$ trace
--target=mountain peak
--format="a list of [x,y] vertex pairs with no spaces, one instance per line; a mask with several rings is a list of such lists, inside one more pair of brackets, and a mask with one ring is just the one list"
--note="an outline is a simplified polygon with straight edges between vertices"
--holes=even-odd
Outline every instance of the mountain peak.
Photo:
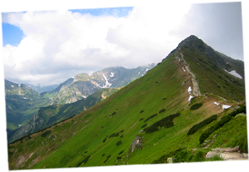
[[202,40],[197,37],[198,36],[193,35],[190,35],[190,36],[183,40],[182,42],[187,41],[193,41]]
[[178,48],[179,49],[181,49],[183,47],[190,49],[192,48],[198,51],[203,52],[207,50],[210,51],[214,51],[213,49],[206,44],[200,39],[196,36],[195,35],[191,35],[185,39],[181,42],[179,43]]
[[178,45],[177,48],[170,52],[169,54],[165,59],[164,57],[163,61],[167,59],[168,56],[169,57],[174,54],[178,54],[179,52],[180,51],[185,48],[188,49],[193,49],[199,52],[204,53],[202,52],[206,50],[205,49],[209,47],[210,50],[213,51],[215,51],[212,48],[207,45],[200,39],[196,36],[194,35],[190,35],[190,36],[181,41]]
[[207,58],[215,64],[230,71],[231,70],[230,68],[225,61],[213,48],[208,45],[202,40],[198,38],[198,37],[194,35],[190,35],[189,37],[180,42],[176,49],[173,50],[163,61],[167,59],[167,57],[171,56],[171,55],[180,53],[181,52],[186,50],[190,51],[194,51],[200,54],[201,54]]

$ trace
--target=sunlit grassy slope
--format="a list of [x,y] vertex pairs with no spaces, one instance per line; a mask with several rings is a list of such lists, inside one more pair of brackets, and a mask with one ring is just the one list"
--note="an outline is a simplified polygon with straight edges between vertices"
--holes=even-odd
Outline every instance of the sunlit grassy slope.
[[104,99],[112,94],[119,89],[115,88],[104,88],[99,90],[95,93],[91,95],[86,98],[70,104],[52,105],[44,107],[40,107],[32,118],[23,126],[14,132],[9,134],[8,143],[12,142],[20,138],[29,134],[34,133],[43,129],[51,126],[59,122],[69,118],[89,108]]
[[[205,96],[196,97],[189,106],[188,97],[189,99],[188,87],[191,86],[191,80],[188,74],[181,69],[182,62],[175,59],[173,55],[151,70],[144,76],[134,81],[118,91],[111,96],[89,109],[67,120],[41,132],[33,134],[19,141],[9,145],[9,163],[10,169],[45,168],[72,167],[134,164],[147,164],[154,163],[165,155],[181,149],[192,149],[197,147],[201,149],[199,138],[202,132],[215,123],[234,108],[222,112],[221,106],[214,105],[214,101],[224,103],[219,97],[209,94]],[[217,120],[201,128],[195,133],[188,136],[187,134],[190,128],[196,124],[215,114],[218,116]],[[137,135],[141,137],[142,147],[131,153],[131,142]],[[240,134],[246,137],[246,126],[243,125]],[[202,105],[197,109],[190,110],[192,106],[197,103]],[[235,137],[233,144],[241,139],[241,137]],[[231,105],[237,105],[235,101],[225,103]],[[236,118],[236,120],[245,120],[245,118]],[[224,144],[216,142],[218,147]],[[143,128],[146,131],[140,132]],[[225,139],[231,139],[231,136]],[[231,146],[231,143],[225,146]]]

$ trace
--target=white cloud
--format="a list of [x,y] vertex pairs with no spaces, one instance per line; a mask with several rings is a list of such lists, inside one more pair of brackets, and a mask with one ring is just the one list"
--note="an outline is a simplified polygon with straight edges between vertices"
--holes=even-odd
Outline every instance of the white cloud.
[[[3,21],[19,27],[23,30],[25,36],[19,45],[16,47],[9,45],[4,46],[4,54],[5,76],[19,82],[40,83],[50,84],[55,81],[55,75],[58,82],[62,82],[68,78],[65,77],[72,77],[81,72],[89,73],[88,72],[101,69],[105,67],[114,66],[136,67],[140,65],[145,65],[149,63],[158,63],[184,39],[191,34],[195,34],[205,41],[205,39],[211,38],[214,43],[219,39],[217,35],[220,31],[225,32],[220,22],[215,22],[215,18],[222,19],[222,17],[217,17],[218,11],[214,17],[206,17],[204,21],[200,20],[209,13],[211,8],[204,10],[206,6],[197,5],[192,8],[190,4],[178,3],[175,4],[152,5],[136,6],[126,17],[117,17],[117,12],[113,11],[114,15],[93,16],[89,14],[84,15],[65,10],[40,12],[10,13],[4,16]],[[204,28],[208,28],[211,34],[216,36],[209,36],[209,32],[202,32]],[[212,25],[212,23],[218,23],[220,28],[218,31],[216,25]],[[229,22],[226,22],[226,28],[229,28]],[[217,43],[213,45],[222,45]]]

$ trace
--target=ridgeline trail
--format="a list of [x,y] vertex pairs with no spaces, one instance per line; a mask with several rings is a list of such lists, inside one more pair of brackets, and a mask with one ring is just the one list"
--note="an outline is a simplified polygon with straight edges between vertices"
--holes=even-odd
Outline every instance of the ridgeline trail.
[[196,96],[201,96],[201,94],[199,90],[198,82],[197,82],[195,74],[192,72],[191,71],[189,67],[189,64],[185,61],[184,56],[182,53],[179,53],[180,57],[179,57],[183,62],[185,68],[188,74],[190,75],[192,83],[193,89],[193,95]]

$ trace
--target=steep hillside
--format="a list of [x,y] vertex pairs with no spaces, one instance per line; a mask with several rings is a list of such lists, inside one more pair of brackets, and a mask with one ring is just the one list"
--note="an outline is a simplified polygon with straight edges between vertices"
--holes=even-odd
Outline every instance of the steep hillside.
[[244,62],[240,60],[236,60],[229,57],[222,53],[216,51],[216,53],[218,53],[222,59],[223,58],[225,60],[228,66],[230,65],[231,66],[229,72],[232,72],[230,71],[235,70],[237,74],[238,73],[243,79],[244,77]]
[[141,66],[133,69],[129,69],[122,67],[114,67],[106,68],[97,72],[89,74],[84,73],[76,75],[74,78],[71,78],[61,84],[54,90],[50,92],[41,94],[51,99],[51,104],[62,104],[75,102],[82,99],[87,97],[102,88],[117,88],[122,87],[126,85],[136,79],[142,76],[149,70],[155,66],[155,64],[151,64],[146,66]]
[[[142,77],[132,82],[101,102],[89,109],[69,119],[55,125],[45,130],[28,136],[14,143],[8,145],[9,161],[9,165],[10,169],[75,167],[136,164],[167,163],[167,158],[174,157],[174,162],[187,162],[206,161],[205,155],[212,147],[233,147],[235,146],[246,147],[247,143],[245,107],[245,101],[239,101],[235,98],[225,99],[217,95],[202,91],[208,86],[199,84],[198,74],[193,71],[201,71],[205,68],[209,68],[211,64],[201,63],[194,65],[195,58],[203,58],[198,48],[190,50],[189,48],[177,47],[168,57]],[[219,70],[213,69],[204,78],[211,80],[215,73],[219,75],[221,66],[217,66]],[[195,53],[193,59],[188,55],[189,51]],[[230,80],[234,79],[233,75],[226,75]],[[230,84],[227,89],[236,89]],[[212,82],[209,86],[213,89],[214,85]],[[223,92],[226,97],[230,93]],[[247,152],[246,148],[240,151]],[[242,111],[241,115],[235,116]],[[236,134],[230,134],[236,132]]]
[[39,107],[48,105],[50,101],[49,99],[44,98],[38,93],[33,90],[27,86],[23,84],[16,84],[7,80],[5,80],[5,94],[6,100],[5,98],[6,104],[6,109],[7,115],[6,113],[7,121],[7,127],[8,133],[9,133],[18,128],[28,121],[37,111]]
[[[85,99],[99,90],[103,88],[116,88],[121,87],[138,78],[145,74],[149,70],[154,67],[154,63],[146,66],[134,68],[135,69],[127,69],[122,67],[118,67],[108,68],[102,70],[91,74],[81,74],[77,75],[73,78],[69,78],[69,79],[62,83],[53,90],[49,92],[38,93],[29,87],[23,84],[16,84],[6,80],[6,85],[5,83],[6,91],[6,100],[7,122],[8,139],[11,141],[28,134],[33,133],[33,131],[39,131],[38,129],[45,127],[43,126],[36,127],[36,130],[32,129],[31,121],[39,120],[37,115],[36,115],[39,108],[49,105],[67,104],[75,102],[79,100]],[[99,98],[95,97],[97,101],[94,100],[95,103],[101,100]],[[37,89],[42,88],[38,87],[34,87]],[[40,121],[43,123],[43,120]],[[91,99],[92,97],[88,98]],[[84,102],[87,103],[88,101]]]
[[[32,125],[26,124],[28,125],[24,126],[27,122],[32,120],[37,117],[36,115],[39,108],[49,105],[67,104],[75,102],[79,100],[85,99],[99,90],[103,88],[116,88],[121,87],[138,78],[145,74],[145,73],[156,65],[152,64],[146,66],[142,66],[132,69],[128,69],[121,67],[117,67],[107,68],[91,74],[81,74],[77,75],[73,78],[70,78],[56,87],[53,91],[38,93],[31,88],[23,84],[16,84],[5,79],[6,104],[7,118],[7,127],[8,139],[12,140],[23,136],[29,133],[28,131]],[[40,90],[53,88],[55,86],[45,87],[38,87],[30,86],[36,89]],[[13,134],[18,132],[22,131],[20,135],[20,133],[12,137]],[[24,134],[24,131],[28,133]]]
[[85,99],[80,100],[76,102],[69,104],[56,105],[52,105],[44,107],[40,107],[38,111],[26,124],[12,132],[7,136],[9,137],[8,142],[11,142],[16,140],[22,137],[36,132],[53,125],[64,120],[73,116],[89,108],[102,100],[106,98],[118,90],[119,89],[113,88],[104,88],[106,89],[101,89],[95,93],[89,96]]
[[[183,67],[189,66],[190,70],[196,75],[196,79],[199,85],[201,94],[210,93],[220,96],[226,99],[237,101],[241,101],[245,99],[245,83],[243,78],[244,76],[244,63],[241,61],[232,59],[227,56],[220,53],[214,50],[200,39],[195,36],[191,35],[191,36],[182,41],[179,45],[170,55],[176,55],[185,59],[187,63]],[[234,76],[237,72],[240,73],[236,76]],[[228,71],[235,71],[229,73]]]

